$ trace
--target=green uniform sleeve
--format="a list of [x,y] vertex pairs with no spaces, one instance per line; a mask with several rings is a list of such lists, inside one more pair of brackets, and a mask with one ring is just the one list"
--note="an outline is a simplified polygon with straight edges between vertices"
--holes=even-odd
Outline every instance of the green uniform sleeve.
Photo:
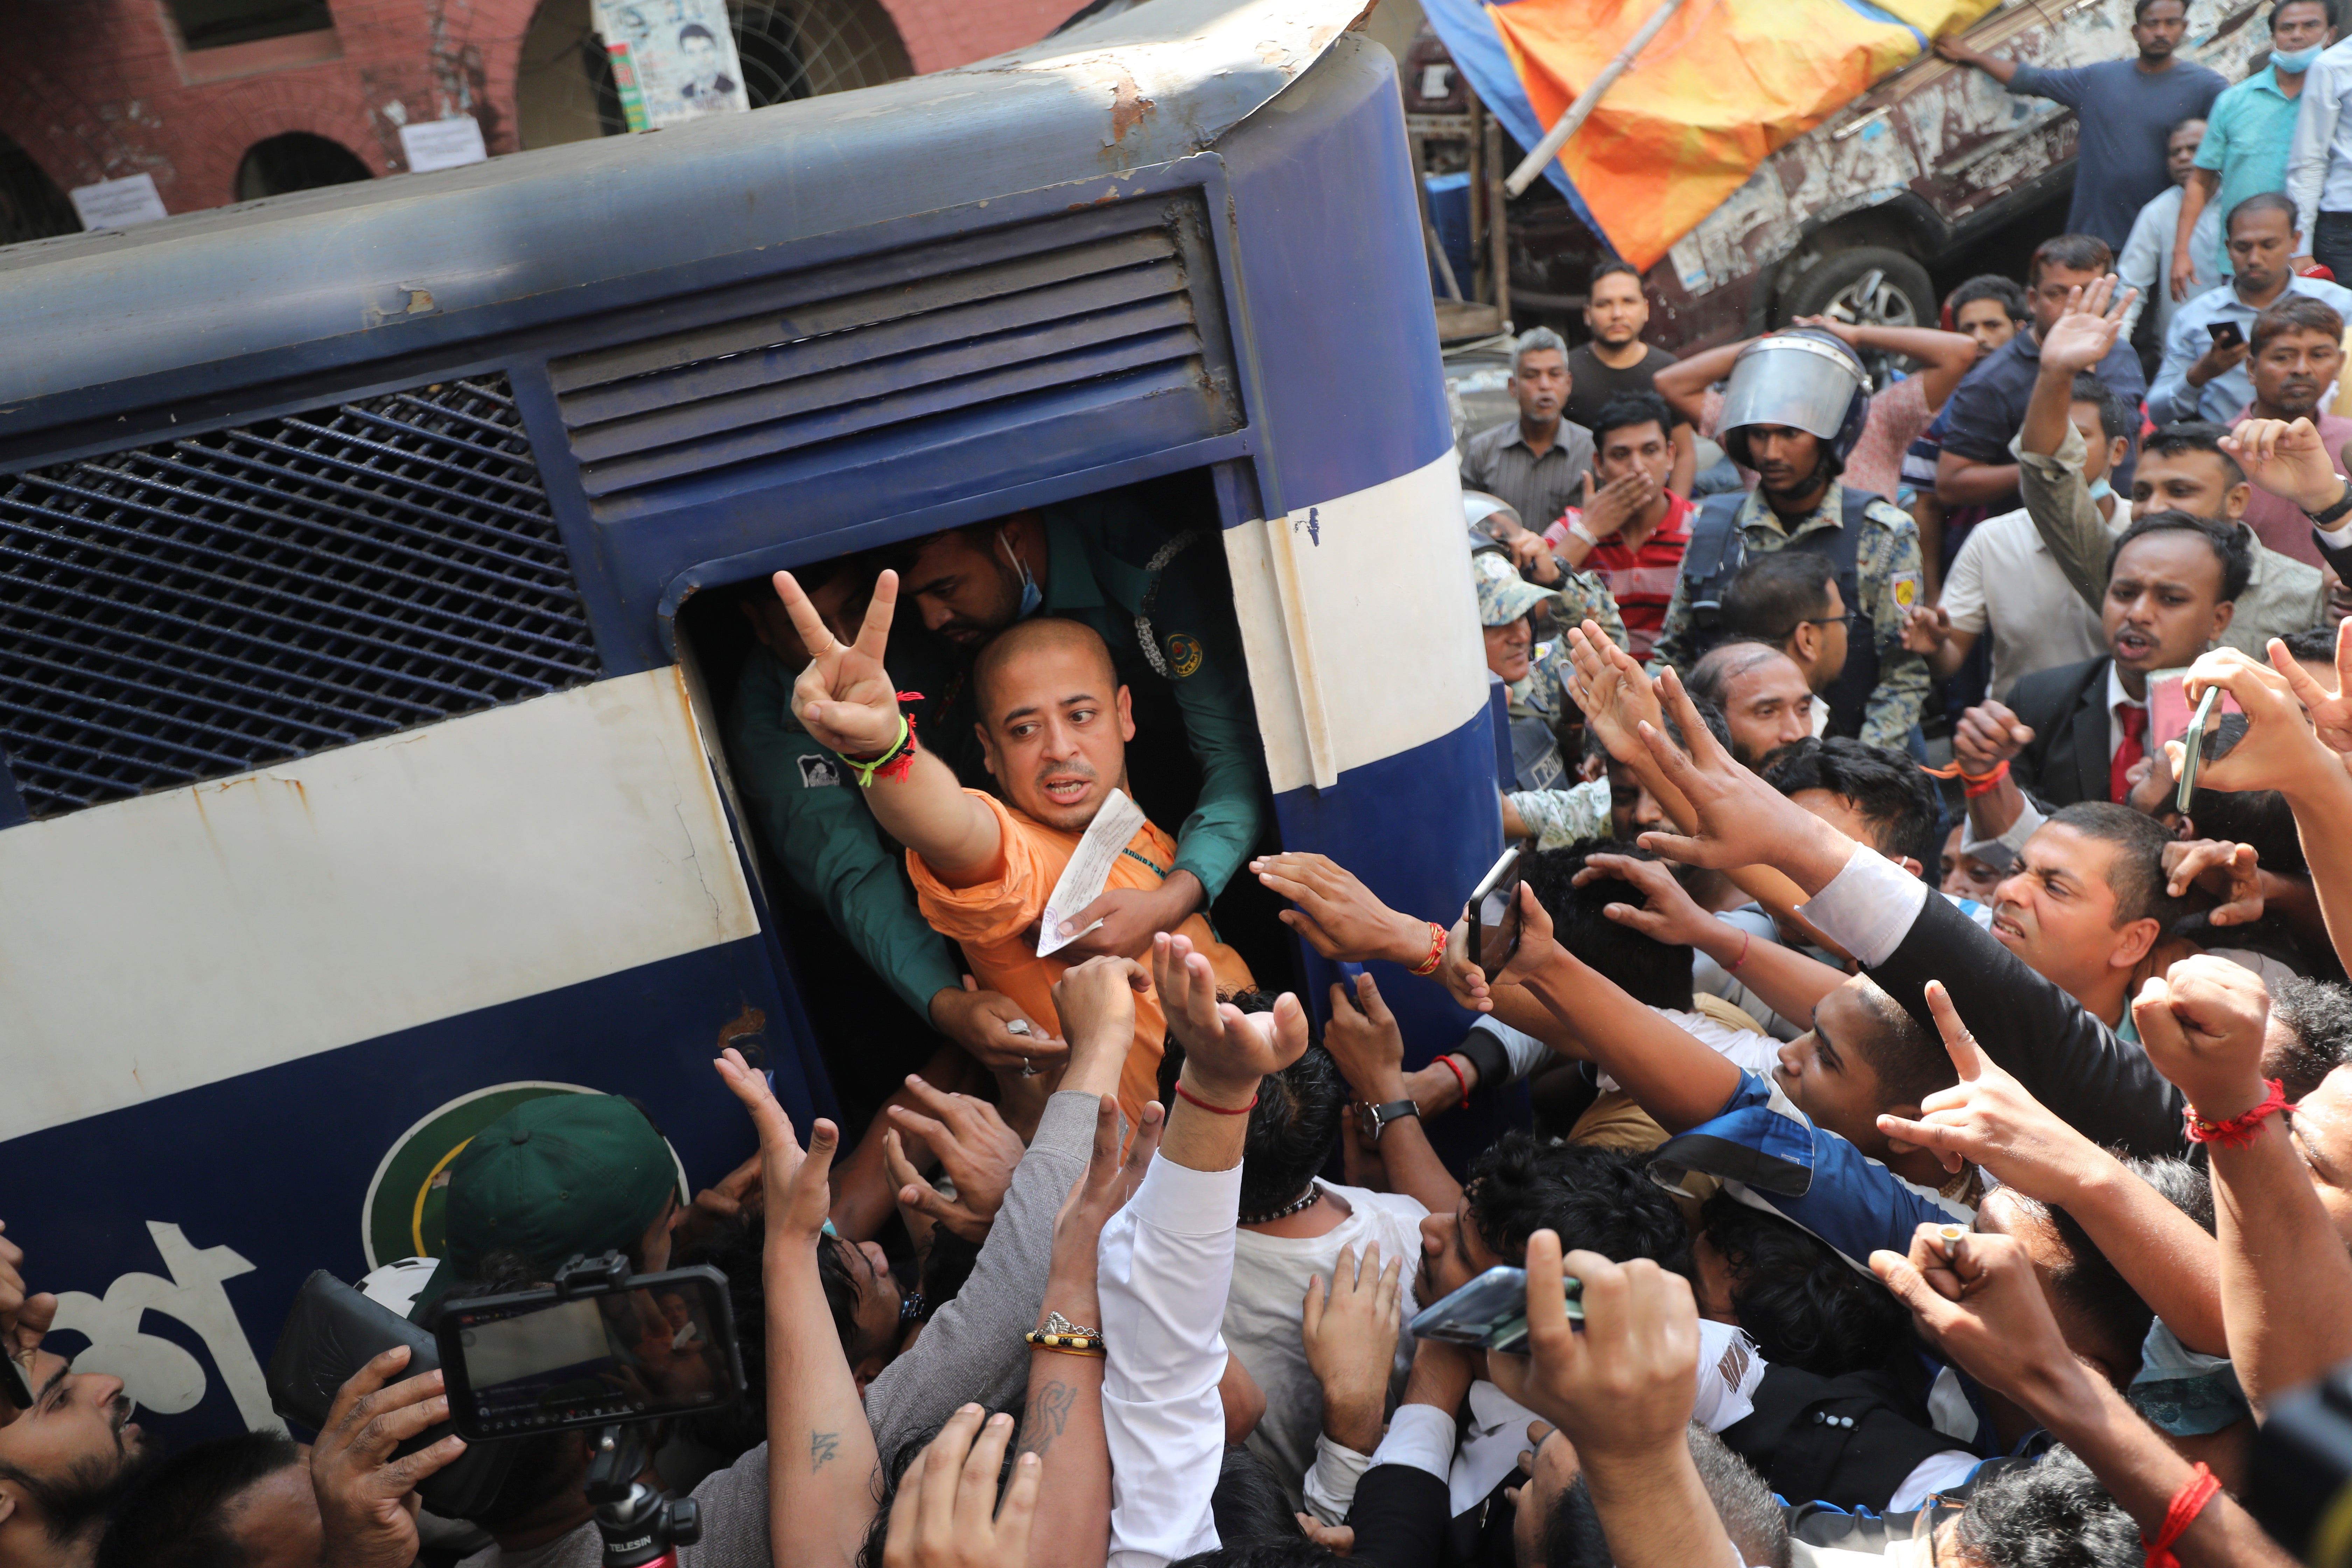
[[1218,897],[1255,847],[1264,829],[1266,794],[1262,747],[1245,666],[1228,607],[1222,614],[1205,586],[1207,552],[1223,549],[1221,541],[1213,536],[1185,552],[1167,567],[1151,613],[1152,628],[1186,725],[1189,746],[1201,768],[1202,783],[1196,806],[1180,827],[1174,869],[1189,870],[1200,879],[1211,901]]
[[1554,610],[1554,635],[1564,642],[1566,631],[1589,617],[1600,625],[1605,634],[1622,648],[1629,644],[1621,614],[1606,581],[1596,574],[1564,571]]
[[961,971],[950,944],[922,918],[896,852],[866,805],[853,776],[790,715],[788,679],[782,664],[763,648],[755,648],[745,668],[730,719],[736,782],[770,849],[800,892],[824,910],[856,950],[919,1018],[929,1021],[930,999],[940,990],[961,986]]
[[1512,792],[1507,797],[1528,829],[1538,838],[1539,849],[1549,850],[1584,840],[1611,837],[1612,831],[1610,784],[1605,777],[1562,790]]
[[1874,528],[1863,545],[1864,558],[1858,562],[1858,581],[1872,622],[1879,660],[1879,679],[1866,705],[1860,738],[1864,743],[1906,752],[1910,729],[1916,723],[1931,681],[1925,657],[1903,647],[1902,634],[1909,608],[1922,601],[1924,578],[1921,552],[1915,521],[1889,503],[1878,500],[1870,507],[1870,516],[1885,526]]

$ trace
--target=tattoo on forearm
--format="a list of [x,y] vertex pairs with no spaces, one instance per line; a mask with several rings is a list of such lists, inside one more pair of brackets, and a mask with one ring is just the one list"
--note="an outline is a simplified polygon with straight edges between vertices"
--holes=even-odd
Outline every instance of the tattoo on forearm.
[[839,1437],[837,1433],[812,1431],[810,1442],[812,1473],[821,1469],[837,1456]]
[[1055,1440],[1064,1433],[1077,1396],[1076,1386],[1057,1380],[1047,1383],[1029,1399],[1016,1451],[1034,1453],[1042,1458]]

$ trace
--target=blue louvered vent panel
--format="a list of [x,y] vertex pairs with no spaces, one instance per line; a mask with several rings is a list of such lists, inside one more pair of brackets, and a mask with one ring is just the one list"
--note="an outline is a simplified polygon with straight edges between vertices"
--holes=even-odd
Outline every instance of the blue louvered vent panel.
[[592,680],[600,665],[531,452],[503,376],[444,382],[350,404],[0,478],[0,743],[27,807],[35,817],[261,767],[285,759]]
[[549,370],[584,488],[605,517],[721,469],[772,485],[893,458],[954,439],[958,432],[1009,432],[1070,408],[1148,410],[1162,445],[1237,430],[1244,417],[1205,208],[1198,191],[1146,196],[769,280],[693,306],[693,315],[654,335],[551,361]]

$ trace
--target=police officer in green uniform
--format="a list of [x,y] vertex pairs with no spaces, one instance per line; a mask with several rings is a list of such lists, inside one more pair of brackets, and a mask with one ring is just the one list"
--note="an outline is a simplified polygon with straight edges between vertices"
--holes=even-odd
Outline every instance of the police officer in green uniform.
[[1885,498],[1841,486],[1842,465],[1862,434],[1869,402],[1870,378],[1852,350],[1825,330],[1803,328],[1769,334],[1740,351],[1727,385],[1720,426],[1726,452],[1760,476],[1755,490],[1707,498],[1690,528],[1691,539],[1652,661],[1684,672],[1720,639],[1720,602],[1749,553],[1796,548],[1829,557],[1852,618],[1847,665],[1823,696],[1831,708],[1830,732],[1900,752],[1908,749],[1931,679],[1924,658],[1903,647],[1902,635],[1911,609],[1921,602],[1922,555],[1915,521]]
[[[764,577],[730,591],[759,637],[743,668],[728,719],[735,777],[768,847],[807,906],[821,915],[912,1013],[992,1068],[1042,1068],[1055,1062],[1064,1047],[1007,997],[967,987],[955,951],[919,914],[899,851],[870,815],[854,777],[835,753],[810,737],[791,709],[792,684],[809,658],[782,604]],[[854,639],[877,568],[855,556],[794,570],[838,637]],[[953,678],[943,659],[923,673],[920,649],[892,647],[893,665],[937,693]],[[877,1065],[866,1088],[887,1093],[922,1058],[901,1050]],[[869,1045],[892,1032],[877,1026],[870,998],[860,998],[866,1026],[859,1034]]]
[[[916,542],[899,553],[901,605],[911,602],[929,632],[966,655],[1013,621],[1039,613],[1082,621],[1104,637],[1134,706],[1138,739],[1129,748],[1129,789],[1152,820],[1174,833],[1178,852],[1158,889],[1112,889],[1074,917],[1073,929],[1104,923],[1066,950],[1073,960],[1101,952],[1139,957],[1156,931],[1168,931],[1216,899],[1255,847],[1268,819],[1263,754],[1226,575],[1222,538],[1213,521],[1171,528],[1116,491],[952,530]],[[924,744],[935,742],[968,784],[981,784],[968,686],[962,685]]]

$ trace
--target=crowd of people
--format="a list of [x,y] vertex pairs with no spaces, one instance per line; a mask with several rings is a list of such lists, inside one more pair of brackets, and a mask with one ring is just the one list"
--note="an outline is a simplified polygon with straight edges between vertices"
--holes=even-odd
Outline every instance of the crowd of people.
[[[2020,279],[1970,279],[1932,330],[1820,319],[1681,360],[1651,343],[1640,274],[1611,262],[1592,278],[1581,345],[1538,328],[1512,343],[1513,417],[1461,443],[1469,574],[1502,738],[1496,783],[1456,808],[1517,854],[1487,907],[1391,908],[1360,867],[1280,846],[1216,534],[1131,491],[1014,514],[723,591],[746,653],[726,719],[730,756],[845,1117],[794,1128],[758,1066],[730,1048],[713,1068],[756,1129],[759,1153],[690,1198],[651,1117],[624,1097],[561,1095],[514,1106],[446,1164],[444,1255],[389,1264],[356,1283],[387,1321],[431,1326],[451,1303],[549,1286],[575,1258],[720,1270],[737,1325],[740,1397],[655,1426],[634,1477],[593,1426],[485,1440],[503,1459],[478,1486],[433,1489],[466,1455],[445,1377],[395,1347],[348,1373],[310,1442],[260,1431],[153,1452],[119,1382],[57,1354],[37,1259],[0,1237],[0,1567],[576,1568],[626,1560],[597,1517],[618,1482],[695,1500],[683,1564],[852,1568],[1783,1567],[1867,1558],[1996,1567],[2291,1562],[2246,1508],[2266,1422],[2352,1353],[2352,637],[2342,632],[2352,497],[2336,397],[2352,296],[2311,270],[2352,257],[2352,153],[2333,97],[2352,77],[2328,0],[2279,0],[2271,64],[2237,87],[2179,61],[2181,0],[2139,0],[2137,60],[2060,73],[1939,47],[2083,118],[2075,209]],[[688,1294],[646,1294],[629,1363],[691,1368],[706,1394],[724,1357]],[[1319,996],[1280,988],[1306,948],[1339,978]]]

